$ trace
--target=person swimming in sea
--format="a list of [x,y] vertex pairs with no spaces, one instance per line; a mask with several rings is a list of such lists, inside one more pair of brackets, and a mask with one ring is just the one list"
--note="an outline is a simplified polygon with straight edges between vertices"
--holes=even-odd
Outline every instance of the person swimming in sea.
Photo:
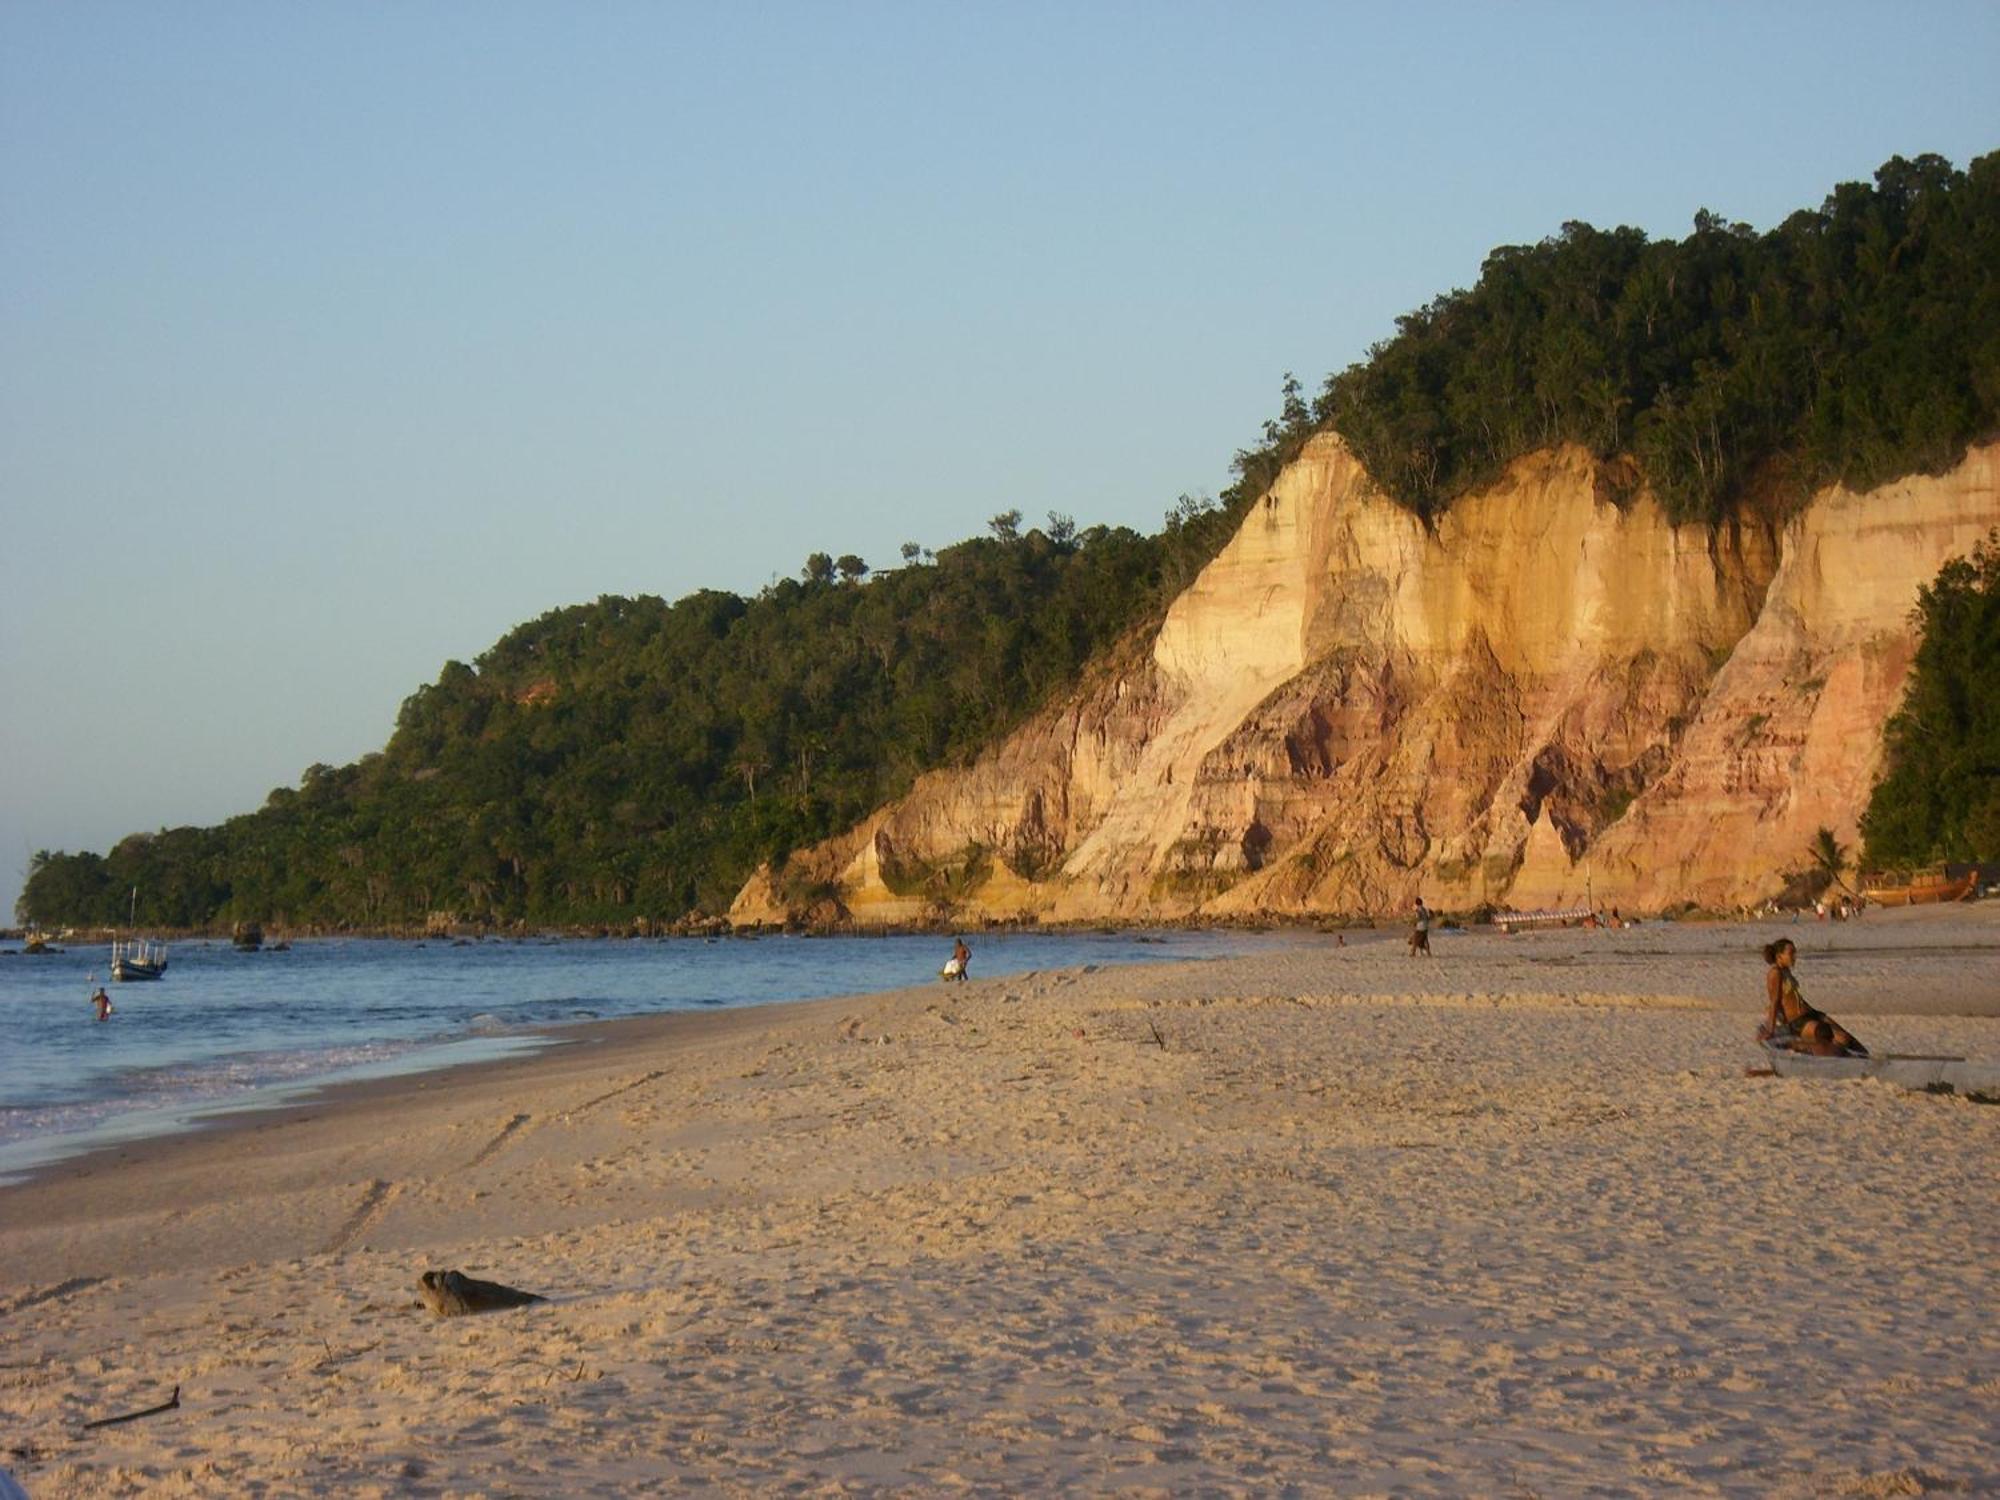
[[1796,945],[1789,939],[1781,939],[1765,946],[1767,1009],[1757,1038],[1767,1041],[1788,1041],[1793,1050],[1824,1056],[1869,1056],[1867,1048],[1829,1017],[1804,1001],[1793,970],[1796,959]]
[[114,1012],[114,1007],[105,989],[101,985],[90,999],[94,1008],[96,1021],[101,1023],[107,1021]]

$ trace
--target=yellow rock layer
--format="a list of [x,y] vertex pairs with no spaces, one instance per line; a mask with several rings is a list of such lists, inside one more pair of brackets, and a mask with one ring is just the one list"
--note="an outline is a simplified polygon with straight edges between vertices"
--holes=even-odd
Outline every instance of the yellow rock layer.
[[[1828,490],[1785,524],[1743,513],[1712,526],[1672,524],[1644,489],[1626,494],[1589,454],[1566,448],[1519,460],[1495,486],[1457,502],[1432,528],[1381,495],[1336,437],[1320,436],[1291,464],[1157,630],[963,771],[933,774],[848,834],[793,858],[787,888],[838,885],[840,906],[863,924],[1035,916],[1071,919],[1374,913],[1406,907],[1419,892],[1447,907],[1593,902],[1639,909],[1753,902],[1780,888],[1822,825],[1851,842],[1914,651],[1909,615],[1921,586],[2000,523],[2000,444],[1972,450],[1954,470],[1860,494]],[[738,922],[782,920],[790,904],[760,871],[731,909]]]

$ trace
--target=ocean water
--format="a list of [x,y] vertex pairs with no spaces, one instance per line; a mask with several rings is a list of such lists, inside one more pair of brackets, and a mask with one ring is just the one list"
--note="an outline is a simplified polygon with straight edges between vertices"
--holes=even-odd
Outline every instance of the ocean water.
[[[174,943],[167,973],[159,982],[108,984],[108,948],[78,945],[52,956],[0,955],[0,1181],[94,1145],[185,1129],[220,1113],[277,1102],[329,1081],[441,1067],[543,1045],[539,1029],[620,1016],[775,1003],[892,988],[932,980],[951,945],[935,937],[821,938],[769,936],[746,939],[395,941],[372,939],[297,939],[289,951],[240,952],[220,941]],[[1275,940],[1249,933],[1124,932],[973,934],[975,979],[1066,967],[1219,956]],[[116,1011],[103,1025],[95,1022],[89,996],[104,982]]]

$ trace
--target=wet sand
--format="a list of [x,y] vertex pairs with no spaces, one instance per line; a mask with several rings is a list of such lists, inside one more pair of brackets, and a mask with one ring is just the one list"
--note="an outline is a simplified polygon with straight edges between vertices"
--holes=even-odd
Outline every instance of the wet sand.
[[[2000,1109],[1883,1086],[1748,1077],[1765,939],[1795,936],[1805,994],[1878,1048],[2000,1058],[2000,906],[1872,915],[1861,923],[1650,926],[1619,932],[1438,936],[1436,962],[1411,961],[1394,940],[1338,947],[1330,935],[1249,959],[1034,975],[775,1008],[597,1024],[545,1054],[336,1090],[301,1107],[80,1158],[0,1193],[0,1462],[38,1497],[137,1493],[624,1494],[639,1489],[1157,1492],[1899,1494],[2000,1488],[2000,1341],[1992,1319]],[[549,1294],[548,1305],[440,1322],[415,1303],[417,1273],[446,1266]],[[179,1384],[179,1410],[92,1432],[82,1422],[159,1403]]]

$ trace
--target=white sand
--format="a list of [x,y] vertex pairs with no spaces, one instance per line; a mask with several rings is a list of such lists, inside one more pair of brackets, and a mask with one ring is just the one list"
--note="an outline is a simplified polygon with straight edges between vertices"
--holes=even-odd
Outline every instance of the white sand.
[[[1031,977],[680,1022],[614,1024],[549,1057],[370,1087],[230,1130],[96,1156],[0,1196],[0,1461],[35,1494],[625,1494],[644,1489],[1203,1493],[1887,1495],[2000,1491],[2000,1339],[1994,1317],[1996,1108],[1879,1085],[1746,1078],[1766,928],[1654,927],[1630,932],[1438,939],[1439,962],[1415,965],[1391,942],[1211,963]],[[1805,993],[1879,1048],[2000,1055],[2000,910],[1800,926]],[[417,1310],[417,1272],[446,1265],[552,1294],[550,1305],[450,1322]],[[180,1384],[181,1410],[90,1433],[80,1422],[154,1404]]]

